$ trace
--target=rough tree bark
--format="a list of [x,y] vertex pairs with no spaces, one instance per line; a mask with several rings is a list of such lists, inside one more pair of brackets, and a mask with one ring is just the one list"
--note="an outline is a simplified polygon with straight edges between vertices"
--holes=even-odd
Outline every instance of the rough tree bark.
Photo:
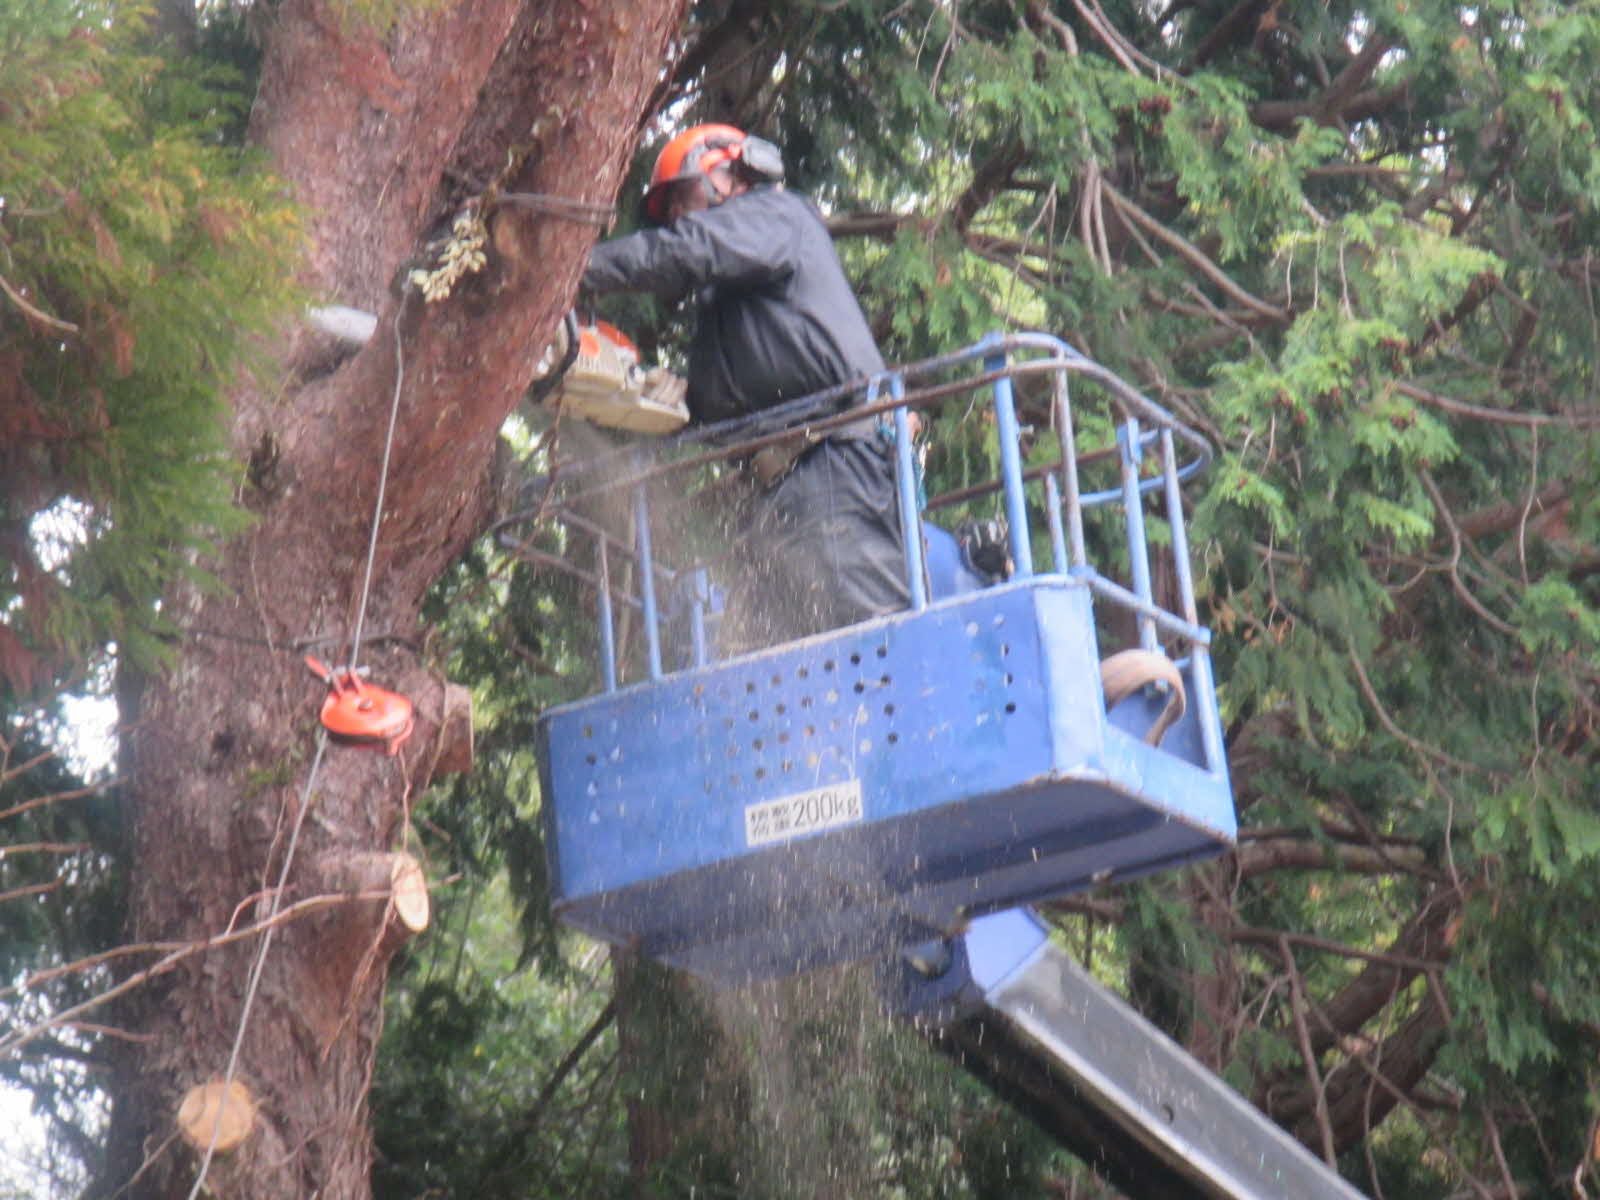
[[[330,0],[285,0],[272,15],[251,137],[268,150],[308,211],[312,238],[305,278],[319,300],[378,311],[378,336],[344,362],[304,330],[284,334],[278,380],[236,396],[233,449],[250,467],[245,499],[260,519],[216,564],[222,590],[178,592],[168,602],[186,631],[171,672],[124,686],[133,731],[125,745],[133,866],[130,920],[135,941],[199,938],[266,912],[305,794],[309,795],[285,900],[328,890],[326,863],[404,848],[406,804],[430,775],[444,687],[416,652],[418,607],[427,587],[483,525],[496,430],[518,399],[570,299],[597,227],[509,208],[489,215],[488,265],[436,305],[390,285],[462,203],[491,185],[606,206],[616,194],[646,102],[682,16],[682,0],[466,0],[423,7],[380,36]],[[210,1163],[207,1190],[234,1198],[363,1197],[369,1193],[367,1106],[390,935],[379,906],[363,905],[369,938],[329,917],[277,928],[242,1039],[236,1077],[254,1099],[253,1129],[238,1148]],[[141,993],[120,1016],[130,1034],[118,1067],[106,1195],[188,1196],[202,1155],[174,1136],[183,1096],[224,1074],[239,1026],[255,941],[193,962]],[[330,746],[310,787],[321,689],[299,660],[308,644],[337,664],[349,651],[392,397],[398,393],[398,417],[361,654],[376,680],[418,703],[418,731],[396,757]]]

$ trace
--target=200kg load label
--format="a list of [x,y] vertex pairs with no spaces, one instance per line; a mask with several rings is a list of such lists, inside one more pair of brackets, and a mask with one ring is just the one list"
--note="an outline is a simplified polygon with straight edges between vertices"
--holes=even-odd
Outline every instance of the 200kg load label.
[[773,800],[747,806],[745,812],[747,845],[753,847],[797,836],[861,821],[863,813],[860,779],[855,779],[814,789]]

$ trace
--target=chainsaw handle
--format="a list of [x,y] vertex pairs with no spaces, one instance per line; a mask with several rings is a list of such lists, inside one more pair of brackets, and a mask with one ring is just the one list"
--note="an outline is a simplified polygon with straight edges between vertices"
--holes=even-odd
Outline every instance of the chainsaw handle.
[[528,389],[528,398],[535,403],[542,402],[559,384],[578,357],[580,340],[576,310],[570,308],[563,318],[563,329],[566,340],[566,348],[558,365],[545,375],[531,382]]

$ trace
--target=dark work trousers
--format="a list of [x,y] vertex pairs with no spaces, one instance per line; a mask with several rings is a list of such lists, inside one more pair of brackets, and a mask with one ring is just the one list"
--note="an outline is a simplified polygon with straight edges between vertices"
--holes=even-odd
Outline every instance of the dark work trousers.
[[750,560],[741,565],[732,603],[733,639],[742,651],[797,638],[900,610],[909,605],[902,533],[898,513],[892,448],[876,435],[828,439],[807,450],[778,484],[757,497],[744,533]]

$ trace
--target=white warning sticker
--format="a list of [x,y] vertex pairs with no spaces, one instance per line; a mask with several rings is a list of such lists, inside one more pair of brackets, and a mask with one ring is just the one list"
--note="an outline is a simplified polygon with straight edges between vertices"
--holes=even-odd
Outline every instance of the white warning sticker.
[[854,779],[747,806],[745,812],[747,845],[753,847],[805,834],[861,821],[863,813],[860,779]]

